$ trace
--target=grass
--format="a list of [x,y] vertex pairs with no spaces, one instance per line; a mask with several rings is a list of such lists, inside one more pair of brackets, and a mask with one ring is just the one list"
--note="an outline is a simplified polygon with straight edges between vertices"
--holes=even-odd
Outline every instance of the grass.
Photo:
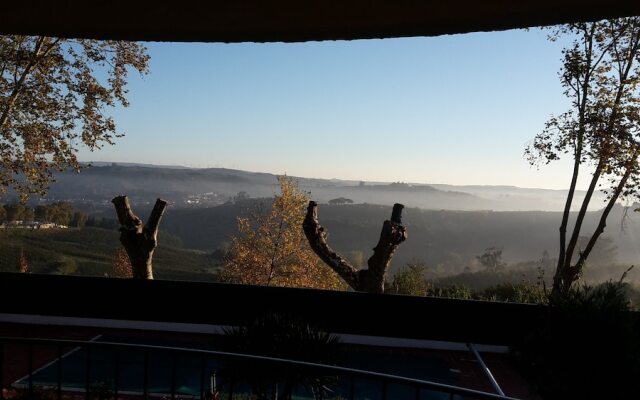
[[[0,230],[0,271],[17,271],[20,254],[24,252],[31,271],[35,273],[47,273],[101,276],[112,274],[112,261],[120,245],[118,231],[95,228],[75,229],[68,229],[31,230],[21,229],[10,229]],[[158,278],[183,280],[213,280],[211,273],[215,268],[214,262],[205,252],[163,245],[162,231],[159,235],[159,245],[154,255],[154,269]]]

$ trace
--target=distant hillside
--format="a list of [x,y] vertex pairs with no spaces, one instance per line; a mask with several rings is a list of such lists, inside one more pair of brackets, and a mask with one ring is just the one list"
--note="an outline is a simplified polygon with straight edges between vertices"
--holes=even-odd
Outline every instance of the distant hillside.
[[[31,272],[40,273],[71,274],[101,276],[112,273],[112,261],[120,245],[117,231],[94,228],[84,228],[82,229],[50,229],[46,230],[4,229],[0,230],[0,271],[17,271],[19,255],[24,250]],[[192,280],[211,280],[214,264],[209,256],[201,252],[168,246],[166,243],[171,241],[165,236],[165,240],[161,242],[154,256],[154,275],[158,278]]]
[[[138,165],[102,164],[85,169],[79,174],[71,172],[56,174],[57,183],[52,184],[47,198],[51,201],[56,200],[71,201],[90,210],[110,207],[109,200],[118,194],[127,194],[135,204],[148,205],[157,197],[165,198],[178,207],[198,207],[219,205],[239,195],[251,198],[271,197],[276,189],[276,175],[220,168],[200,169]],[[357,203],[366,203],[388,205],[398,202],[407,206],[427,209],[512,211],[531,210],[557,211],[563,208],[565,191],[538,189],[528,189],[506,186],[464,186],[361,182],[321,179],[298,178],[300,187],[309,192],[316,201],[323,202],[336,198],[345,197]],[[602,197],[597,195],[593,202],[594,209],[600,207]],[[580,198],[583,194],[578,192],[576,197]]]
[[[414,260],[423,260],[433,268],[439,268],[448,273],[461,272],[465,267],[477,264],[475,257],[481,254],[488,247],[502,247],[505,261],[512,263],[539,260],[545,250],[554,258],[557,253],[558,227],[561,216],[560,212],[506,212],[425,210],[414,208],[407,208],[404,213],[403,221],[408,230],[408,240],[400,246],[392,262],[395,267]],[[333,205],[321,204],[319,208],[320,223],[328,229],[330,246],[350,257],[368,258],[378,238],[383,221],[390,217],[391,207],[375,205]],[[253,205],[253,200],[203,209],[169,209],[161,226],[184,241],[185,246],[209,251],[222,247],[236,231],[236,216],[241,215]],[[625,222],[624,231],[620,229],[623,212],[622,207],[616,207],[611,213],[607,230],[600,245],[591,257],[592,264],[601,263],[612,264],[617,262],[640,265],[640,215],[630,212]],[[594,227],[599,214],[591,211],[587,216],[584,226],[585,235]]]
[[[424,210],[416,208],[406,208],[403,221],[408,230],[408,240],[399,247],[392,262],[392,273],[402,265],[419,260],[425,262],[429,276],[442,277],[463,273],[472,280],[481,276],[473,273],[483,270],[476,257],[490,247],[502,247],[504,260],[510,265],[509,275],[513,281],[535,279],[537,262],[546,250],[549,258],[555,258],[557,251],[557,228],[560,217],[559,212],[507,212]],[[154,276],[162,279],[213,280],[215,271],[220,265],[220,252],[213,256],[215,250],[224,249],[237,231],[236,218],[255,206],[259,202],[270,203],[270,199],[255,200],[250,199],[208,208],[181,209],[169,207],[162,221],[158,247],[154,260]],[[112,260],[119,245],[117,229],[82,228],[42,230],[0,229],[0,271],[17,271],[19,255],[23,249],[33,272],[104,276],[111,273]],[[369,204],[338,205],[320,204],[319,209],[320,222],[328,229],[330,245],[358,266],[364,266],[378,238],[383,221],[389,217],[392,207]],[[587,266],[587,276],[601,281],[605,279],[619,279],[621,272],[630,265],[640,265],[640,214],[630,213],[624,224],[624,231],[620,229],[623,209],[618,207],[613,210],[607,231],[593,253]],[[593,228],[598,214],[589,213],[585,222],[585,233]],[[640,282],[640,270],[634,269],[628,279]],[[146,217],[147,211],[141,209],[140,215]]]

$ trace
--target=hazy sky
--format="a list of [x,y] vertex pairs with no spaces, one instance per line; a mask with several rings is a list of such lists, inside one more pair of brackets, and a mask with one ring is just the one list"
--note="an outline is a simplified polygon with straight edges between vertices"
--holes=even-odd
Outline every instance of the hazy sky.
[[132,77],[130,87],[131,107],[113,112],[121,129],[127,134],[114,146],[95,153],[81,152],[81,160],[135,162],[203,167],[223,167],[308,177],[461,184],[501,184],[527,187],[566,188],[570,176],[569,161],[539,169],[530,167],[523,156],[525,146],[543,126],[550,114],[562,112],[568,105],[557,78],[561,46],[547,41],[545,31],[529,30],[419,38],[275,44],[200,44],[150,43],[151,73],[143,79]]

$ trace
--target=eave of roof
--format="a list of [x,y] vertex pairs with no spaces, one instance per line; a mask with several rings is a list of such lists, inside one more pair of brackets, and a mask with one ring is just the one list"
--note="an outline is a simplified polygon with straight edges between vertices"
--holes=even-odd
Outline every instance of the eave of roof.
[[292,42],[422,36],[501,30],[625,16],[640,15],[640,0],[620,0],[606,2],[602,0],[348,0],[232,0],[221,1],[183,0],[177,2],[165,2],[146,0],[96,0],[89,2],[82,0],[51,1],[47,0],[25,0],[3,3],[0,15],[0,34],[19,34],[102,39],[191,42]]

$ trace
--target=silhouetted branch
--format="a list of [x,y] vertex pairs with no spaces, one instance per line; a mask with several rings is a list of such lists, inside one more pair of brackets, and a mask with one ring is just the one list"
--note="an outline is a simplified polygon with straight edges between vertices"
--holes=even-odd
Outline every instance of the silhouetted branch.
[[326,240],[328,232],[319,224],[317,214],[317,203],[310,200],[305,219],[303,223],[303,229],[311,247],[317,255],[355,290],[376,293],[384,293],[384,278],[392,257],[399,244],[407,238],[406,228],[401,224],[403,204],[394,204],[391,219],[384,221],[379,241],[374,250],[374,254],[368,259],[368,269],[358,270],[330,248]]
[[358,270],[354,267],[345,259],[332,250],[326,242],[327,234],[326,230],[319,224],[317,216],[317,203],[314,201],[310,201],[307,209],[307,213],[303,223],[303,229],[311,247],[316,254],[343,279],[350,286],[355,290],[359,287]]
[[146,224],[145,228],[151,235],[152,233],[155,237],[159,228],[159,224],[164,212],[166,208],[167,202],[161,199],[157,199],[153,209]]
[[147,279],[153,279],[152,261],[153,253],[157,245],[157,235],[159,224],[167,204],[165,200],[157,199],[146,226],[143,229],[143,223],[141,219],[134,214],[131,208],[127,197],[122,195],[116,197],[112,200],[120,223],[120,240],[128,255],[132,266],[134,278]]
[[392,256],[397,248],[407,237],[406,228],[401,224],[403,205],[396,203],[393,208],[391,219],[384,221],[380,236],[379,242],[373,250],[374,254],[368,259],[368,278],[370,285],[381,286],[380,291],[384,291],[384,276],[389,266]]

